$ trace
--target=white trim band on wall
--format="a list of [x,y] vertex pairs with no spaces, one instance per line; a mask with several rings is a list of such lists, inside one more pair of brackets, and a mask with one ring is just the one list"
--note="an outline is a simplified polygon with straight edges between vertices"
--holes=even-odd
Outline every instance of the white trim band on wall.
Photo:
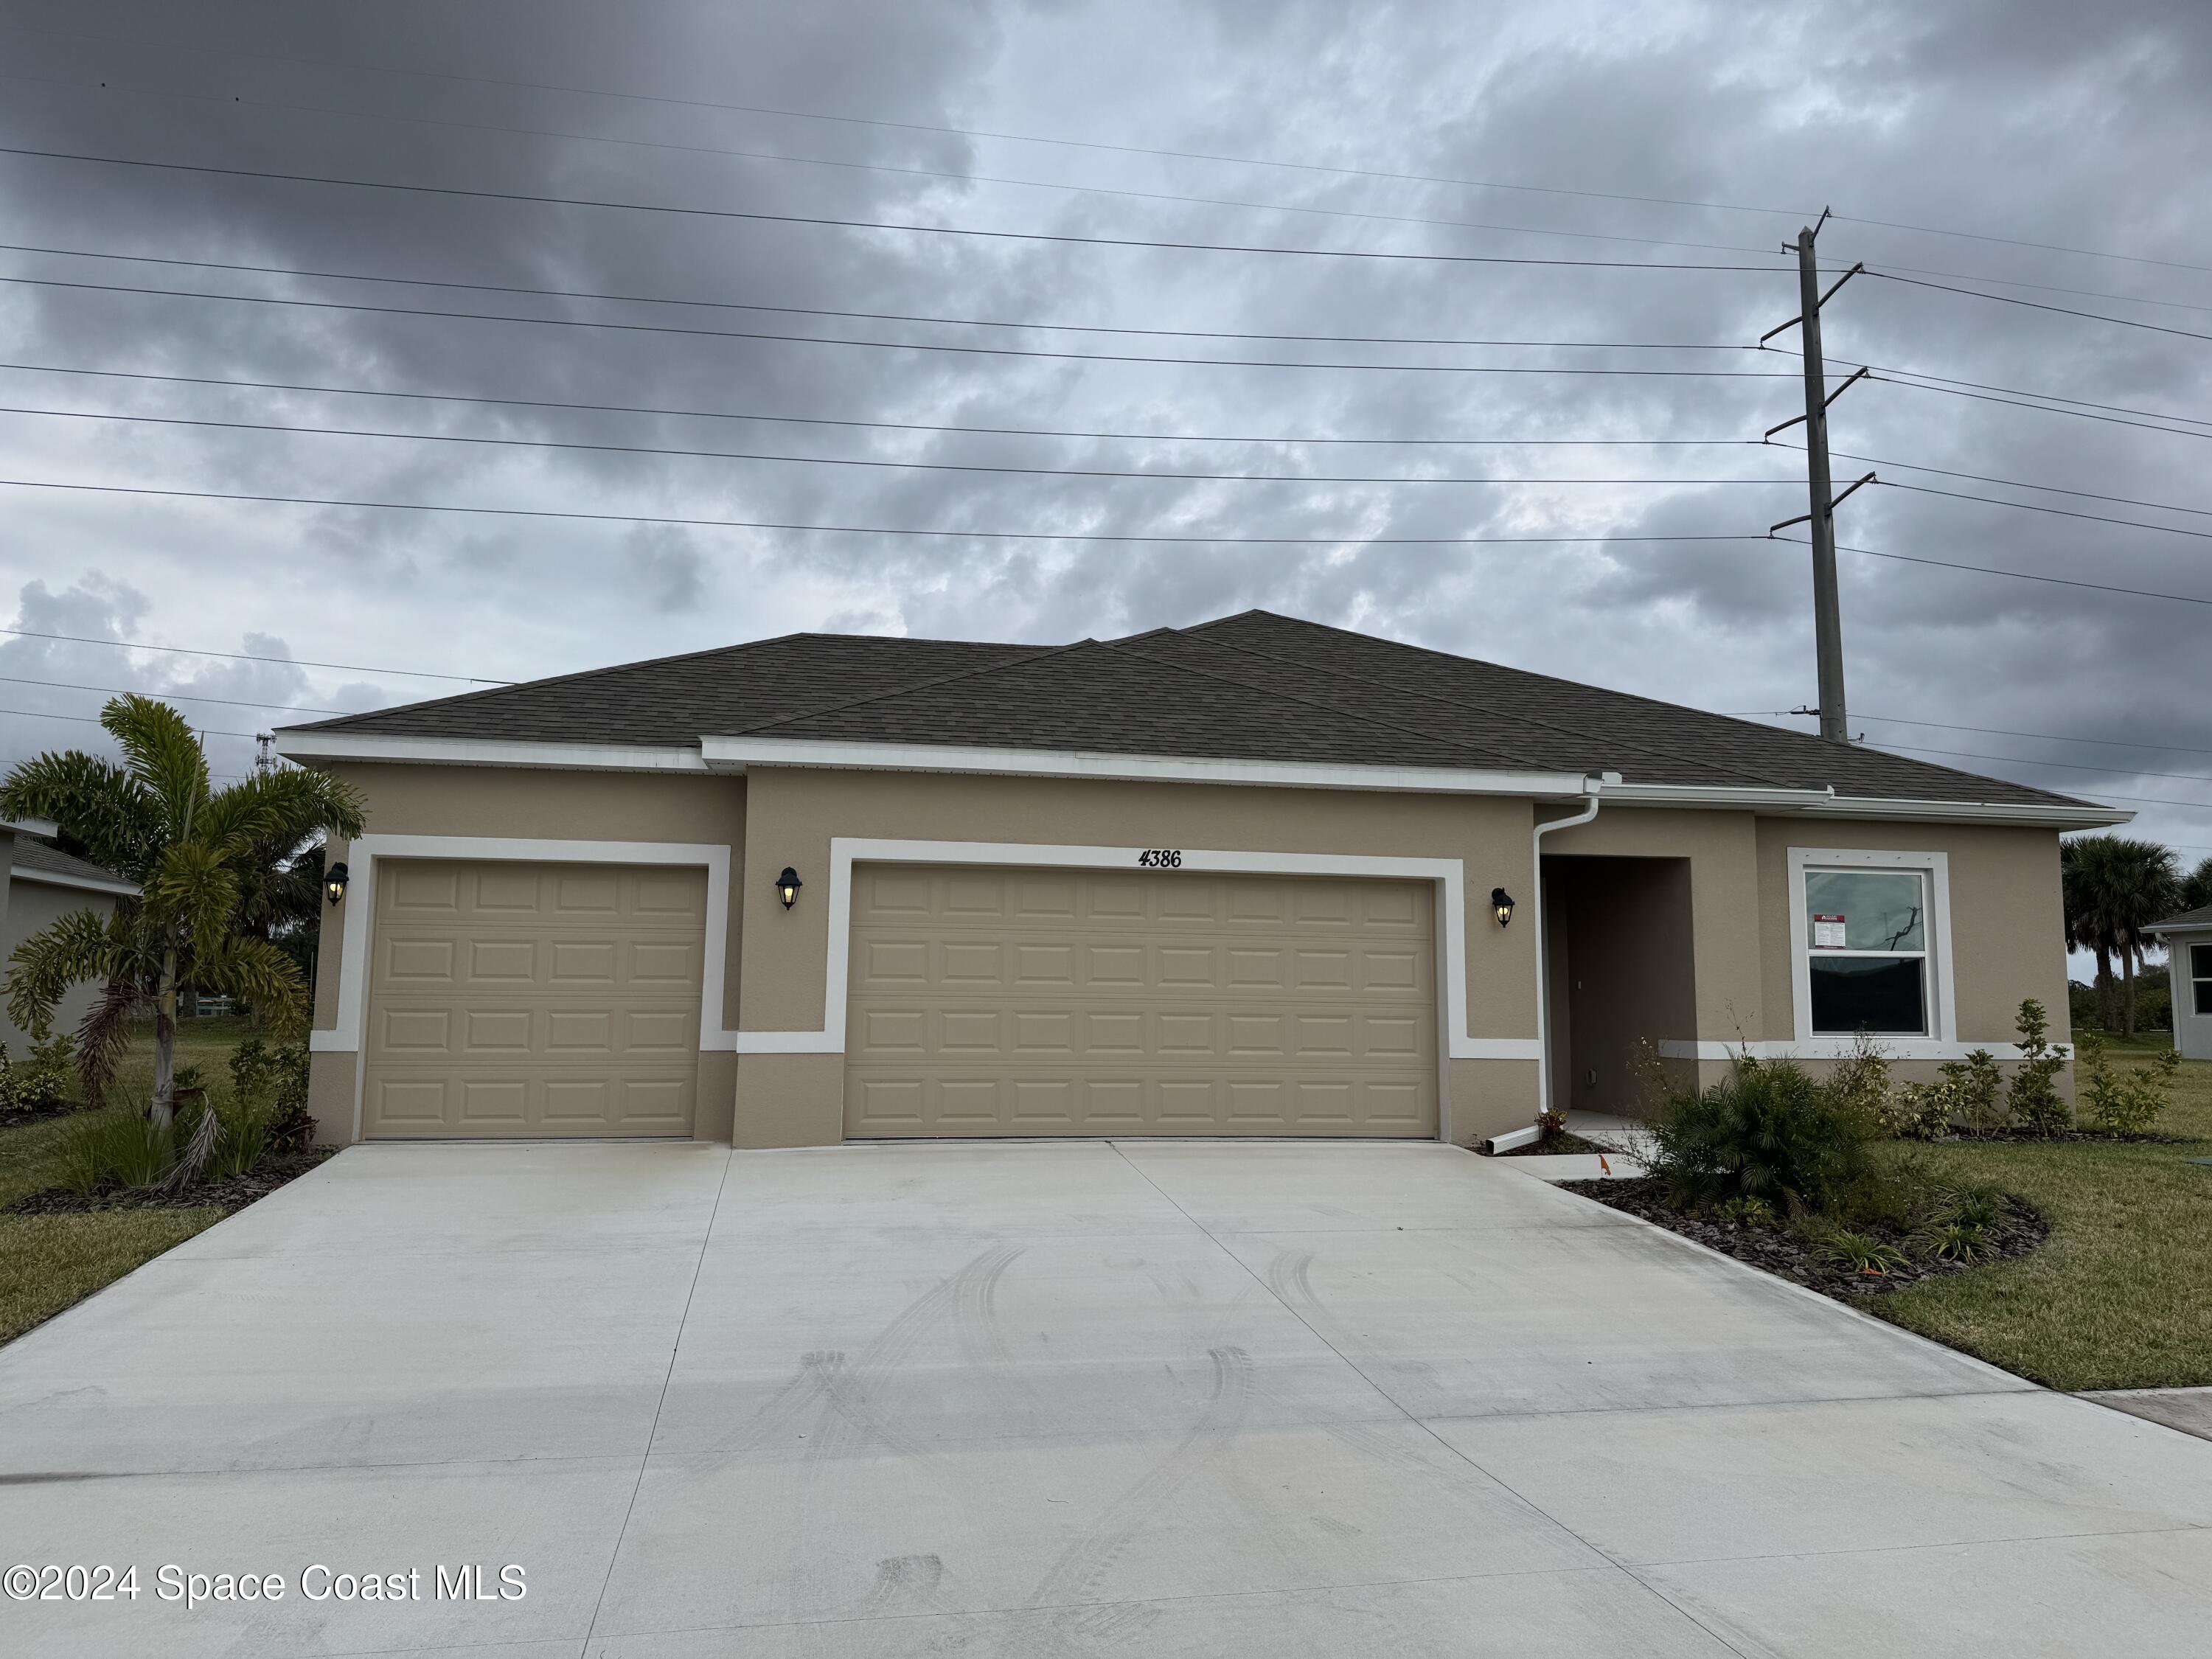
[[[1707,1039],[1668,1039],[1656,1045],[1662,1058],[1726,1062],[1745,1055],[1760,1060],[1843,1060],[1856,1052],[1854,1039],[1825,1036],[1800,1041],[1773,1040],[1730,1041]],[[1881,1055],[1893,1061],[1943,1061],[1964,1060],[1969,1053],[1980,1048],[1998,1060],[2016,1061],[2023,1058],[2017,1045],[2010,1042],[1977,1042],[1905,1037],[1871,1038]]]

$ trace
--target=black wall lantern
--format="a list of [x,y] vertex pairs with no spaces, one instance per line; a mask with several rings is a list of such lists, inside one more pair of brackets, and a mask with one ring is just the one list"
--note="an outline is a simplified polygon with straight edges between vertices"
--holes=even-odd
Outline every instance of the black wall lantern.
[[1515,900],[1503,887],[1494,887],[1491,896],[1491,904],[1498,923],[1502,927],[1510,925],[1515,908]]
[[784,908],[789,909],[794,905],[798,893],[803,884],[794,868],[787,866],[776,879],[775,885]]
[[348,884],[349,873],[347,863],[341,861],[329,866],[325,872],[325,890],[329,902],[335,905],[343,900]]

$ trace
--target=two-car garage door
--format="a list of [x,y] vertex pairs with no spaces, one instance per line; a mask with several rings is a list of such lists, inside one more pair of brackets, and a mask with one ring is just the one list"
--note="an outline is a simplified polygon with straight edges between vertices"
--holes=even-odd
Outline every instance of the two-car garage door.
[[1437,1000],[1431,891],[1425,884],[1301,876],[866,866],[854,870],[844,1129],[849,1137],[1178,1133],[1433,1137],[1437,1127]]

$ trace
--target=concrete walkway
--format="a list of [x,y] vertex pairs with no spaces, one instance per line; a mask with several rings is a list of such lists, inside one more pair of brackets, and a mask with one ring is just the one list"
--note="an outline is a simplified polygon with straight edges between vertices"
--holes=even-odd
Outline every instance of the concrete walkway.
[[[359,1147],[0,1352],[0,1562],[138,1565],[136,1602],[0,1601],[0,1651],[47,1656],[501,1655],[501,1659],[1109,1656],[1869,1656],[2201,1655],[2212,1624],[2212,1443],[2011,1379],[1489,1161],[1436,1146],[1073,1142],[916,1145],[755,1153],[682,1145]],[[283,1575],[281,1601],[168,1603],[155,1594],[161,1568]],[[413,1571],[422,1600],[313,1600],[334,1575]],[[486,1597],[510,1563],[525,1571],[523,1600],[438,1600],[435,1569],[480,1565]]]

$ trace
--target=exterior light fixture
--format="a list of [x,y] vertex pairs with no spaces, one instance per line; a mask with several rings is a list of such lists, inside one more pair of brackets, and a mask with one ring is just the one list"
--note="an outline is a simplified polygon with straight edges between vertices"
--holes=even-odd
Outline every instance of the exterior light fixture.
[[803,883],[793,867],[787,866],[775,880],[775,885],[784,908],[789,909],[795,904],[797,895]]
[[1504,927],[1509,925],[1512,918],[1516,902],[1509,893],[1501,887],[1494,887],[1491,896],[1491,902],[1493,913],[1499,926]]
[[325,890],[328,902],[334,905],[342,902],[349,882],[349,872],[347,863],[341,861],[329,866],[325,872]]

